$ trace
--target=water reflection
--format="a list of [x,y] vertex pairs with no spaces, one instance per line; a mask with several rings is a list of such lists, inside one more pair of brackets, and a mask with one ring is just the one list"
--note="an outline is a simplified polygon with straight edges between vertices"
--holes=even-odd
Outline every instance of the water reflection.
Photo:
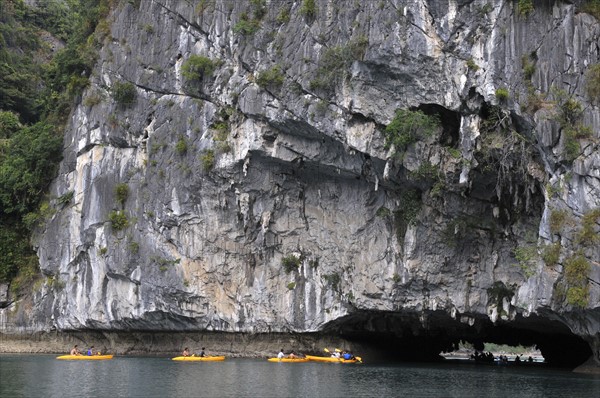
[[38,355],[9,356],[0,354],[0,397],[36,397],[41,396],[58,397],[77,396],[100,397],[333,397],[413,396],[420,397],[464,397],[477,396],[496,397],[600,397],[600,377],[574,374],[569,372],[535,368],[446,364],[428,365],[351,365],[312,363],[270,363],[265,360],[229,359],[223,362],[175,362],[167,358],[141,358],[119,357],[109,361],[57,361],[54,356]]

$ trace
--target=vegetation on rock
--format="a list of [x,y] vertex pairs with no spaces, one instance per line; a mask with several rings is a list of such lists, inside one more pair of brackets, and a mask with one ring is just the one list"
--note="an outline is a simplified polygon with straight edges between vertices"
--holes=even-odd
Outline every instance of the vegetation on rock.
[[393,145],[397,151],[401,151],[411,144],[434,134],[440,126],[440,121],[436,116],[428,115],[419,110],[398,109],[395,114],[394,118],[386,128],[384,132],[385,136],[385,147],[389,149]]
[[285,272],[288,273],[295,271],[297,271],[300,266],[301,262],[300,258],[292,254],[290,254],[282,259],[282,268],[283,266]]
[[[588,68],[586,74],[586,80],[587,92],[590,99],[600,102],[600,63],[592,65]],[[600,10],[600,0],[599,0],[598,5]]]
[[207,57],[199,55],[192,55],[182,64],[181,71],[182,75],[187,79],[191,81],[201,82],[206,78],[210,77],[217,67],[219,63],[216,61],[214,61]]
[[133,105],[136,99],[137,94],[135,86],[130,82],[115,82],[111,89],[112,95],[116,102],[119,106],[125,108],[129,107]]
[[117,201],[117,202],[121,204],[123,207],[129,195],[129,188],[127,184],[125,183],[120,183],[115,186],[115,197]]
[[256,80],[256,82],[260,87],[265,88],[271,87],[272,88],[281,86],[283,84],[285,77],[279,65],[276,65],[266,70],[259,73],[258,77]]

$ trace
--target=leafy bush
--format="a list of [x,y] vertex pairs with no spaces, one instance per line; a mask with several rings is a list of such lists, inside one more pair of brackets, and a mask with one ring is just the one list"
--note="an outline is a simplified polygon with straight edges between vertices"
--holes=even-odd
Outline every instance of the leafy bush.
[[177,142],[175,147],[178,154],[180,155],[184,155],[187,153],[188,147],[187,143],[184,137],[182,136],[181,135],[179,139]]
[[208,171],[212,170],[214,166],[215,162],[215,158],[214,151],[212,150],[206,150],[200,157],[201,162],[202,164],[203,170]]
[[129,221],[124,211],[111,211],[109,214],[109,220],[114,231],[120,231],[128,227],[129,225]]
[[4,210],[0,210],[0,215],[12,213],[24,214],[34,211],[40,198],[40,193],[44,191],[54,176],[58,162],[62,157],[62,138],[56,132],[54,126],[41,122],[32,126],[23,128],[16,133],[9,142],[7,151],[0,159],[0,202]]
[[15,133],[21,129],[21,124],[19,121],[18,115],[10,111],[0,111],[0,139],[7,139],[12,137]]
[[429,182],[434,181],[441,180],[442,176],[442,173],[439,166],[433,165],[431,162],[427,161],[420,165],[417,169],[410,172],[408,176],[411,180],[423,181],[427,181]]
[[586,308],[589,302],[589,287],[587,286],[582,287],[578,286],[576,287],[570,287],[567,291],[566,298],[568,303],[572,305],[581,308]]
[[422,205],[421,196],[419,191],[412,189],[401,192],[400,198],[400,209],[394,212],[394,218],[396,229],[396,233],[398,241],[403,241],[408,226],[415,221],[421,209]]
[[234,33],[238,34],[247,35],[252,35],[260,29],[260,21],[255,19],[250,19],[245,12],[240,15],[240,20],[234,25],[233,29]]
[[557,234],[561,232],[562,228],[567,220],[568,214],[565,210],[557,210],[553,209],[550,214],[549,221],[549,226],[551,234]]
[[316,8],[315,0],[303,0],[301,5],[300,12],[305,18],[310,19],[314,19],[316,16],[317,11]]
[[597,20],[600,20],[600,0],[587,0],[581,5],[582,11],[594,16]]
[[341,278],[339,274],[337,273],[331,273],[333,274],[329,274],[323,275],[323,279],[325,279],[329,285],[334,289],[332,290],[338,290],[340,286]]
[[523,72],[525,80],[531,81],[530,80],[532,79],[533,75],[535,72],[535,64],[531,62],[528,56],[523,56],[522,59],[522,64]]
[[509,96],[509,94],[508,89],[504,88],[499,88],[495,90],[495,95],[499,102],[504,102],[508,100]]
[[386,128],[384,132],[386,140],[385,145],[385,149],[389,148],[393,145],[399,150],[403,149],[407,146],[421,139],[432,135],[437,130],[440,125],[439,119],[435,116],[427,115],[419,110],[413,111],[405,109],[398,109],[394,118]]
[[522,246],[514,249],[514,254],[519,266],[523,271],[526,277],[531,277],[534,273],[533,267],[534,268],[538,255],[536,246]]
[[114,190],[115,198],[120,205],[124,205],[128,197],[129,193],[129,188],[127,184],[125,183],[120,183],[116,185]]
[[19,270],[26,265],[30,257],[35,258],[35,254],[29,244],[27,231],[22,228],[16,228],[11,225],[5,225],[0,220],[0,282],[10,282],[17,274]]
[[383,206],[376,211],[376,216],[384,218],[388,217],[392,214],[390,210],[387,208]]
[[130,241],[128,244],[128,249],[131,253],[136,254],[139,252],[139,243],[138,243],[134,241]]
[[542,258],[547,266],[554,266],[558,264],[561,250],[562,246],[561,246],[560,242],[556,242],[556,243],[545,246],[542,253]]
[[576,242],[583,245],[592,244],[596,244],[600,242],[600,231],[597,230],[597,225],[600,218],[600,207],[586,212],[582,218],[582,228],[578,233],[576,237]]
[[292,290],[296,287],[296,283],[295,282],[291,282],[287,284],[287,288],[290,290]]
[[256,20],[260,20],[261,19],[266,15],[267,11],[266,0],[250,0],[250,3],[253,11],[253,15]]
[[292,254],[287,256],[282,259],[282,268],[283,266],[285,272],[289,274],[290,272],[297,271],[300,266],[301,262],[300,258]]
[[281,9],[276,18],[276,22],[279,24],[283,24],[289,22],[290,18],[290,13],[289,9],[285,8],[284,8],[282,9]]
[[112,87],[112,95],[117,104],[122,107],[126,108],[131,106],[135,102],[137,94],[135,86],[130,82],[115,82]]
[[567,283],[571,286],[583,286],[587,284],[587,279],[591,270],[591,266],[587,259],[581,254],[577,254],[565,260],[565,276]]
[[[600,101],[600,63],[589,66],[586,75],[586,83],[588,96],[592,100]],[[600,16],[600,0],[598,0],[598,12]]]
[[64,206],[71,202],[74,196],[74,191],[68,191],[68,192],[62,195],[58,198],[57,199],[57,203],[62,206]]
[[272,87],[278,87],[282,85],[285,78],[278,64],[265,71],[260,72],[256,82],[259,86],[263,88]]
[[363,59],[368,45],[368,40],[366,36],[360,36],[343,45],[327,48],[324,52],[319,61],[319,65],[316,72],[317,77],[310,82],[310,88],[314,90],[323,89],[321,90],[330,91],[346,77],[348,69],[354,61]]
[[534,11],[533,0],[518,0],[518,5],[517,9],[520,16],[526,17]]
[[205,78],[210,77],[218,65],[219,63],[210,59],[210,58],[199,55],[191,55],[183,64],[181,68],[182,74],[186,79],[193,81],[201,81]]
[[466,61],[467,68],[471,70],[476,71],[480,69],[479,67],[472,58],[471,58]]

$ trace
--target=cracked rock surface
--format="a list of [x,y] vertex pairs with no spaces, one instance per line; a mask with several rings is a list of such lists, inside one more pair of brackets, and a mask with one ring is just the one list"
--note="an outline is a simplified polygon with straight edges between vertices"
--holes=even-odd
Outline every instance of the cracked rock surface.
[[[570,2],[542,2],[529,17],[520,16],[513,1],[426,0],[349,2],[317,0],[315,16],[302,14],[302,1],[266,1],[263,10],[255,2],[218,0],[202,2],[156,0],[140,2],[139,9],[124,1],[110,13],[110,34],[106,37],[88,88],[70,118],[60,172],[51,189],[55,199],[73,191],[73,200],[55,213],[35,238],[41,267],[49,282],[34,291],[31,306],[1,309],[3,318],[28,328],[251,332],[316,332],[332,328],[391,332],[411,324],[414,336],[437,325],[456,324],[457,333],[468,333],[479,325],[513,325],[537,331],[539,324],[583,338],[600,361],[600,220],[592,213],[600,207],[600,107],[586,96],[585,71],[600,60],[600,23]],[[391,122],[397,109],[417,109],[440,118],[443,126],[436,134],[408,145],[399,157],[385,145],[385,126]],[[578,141],[580,149],[572,161],[566,161],[564,128],[556,119],[558,95],[560,89],[582,104],[580,122],[590,127],[593,135]],[[577,306],[567,300],[566,262],[579,254],[589,263],[586,304]],[[215,63],[215,70],[198,81],[187,80],[181,70],[192,54],[207,57]],[[134,84],[137,99],[128,107],[117,104],[110,88],[125,81]],[[500,108],[498,122],[507,135],[493,135],[483,127]],[[542,258],[547,246],[560,245],[559,259],[550,265]],[[536,109],[528,108],[528,89],[547,99]],[[126,226],[118,231],[110,220],[116,213],[126,217]],[[124,201],[117,200],[115,188],[125,183],[128,194]],[[593,236],[589,244],[578,239],[584,225]],[[566,217],[558,230],[552,221],[559,210]],[[385,327],[372,318],[379,314],[392,317]],[[495,92],[506,88],[510,97],[501,103]],[[530,77],[524,77],[524,61],[535,65]],[[275,70],[275,78],[261,82],[265,72]]]

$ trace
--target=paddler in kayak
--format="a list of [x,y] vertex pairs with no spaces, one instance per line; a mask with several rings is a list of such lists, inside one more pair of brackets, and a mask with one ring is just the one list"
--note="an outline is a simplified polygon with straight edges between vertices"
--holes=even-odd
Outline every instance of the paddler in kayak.
[[81,354],[78,349],[78,345],[74,345],[70,352],[70,355],[81,355]]
[[188,347],[185,347],[182,353],[182,356],[186,357],[190,356],[189,350]]
[[283,347],[278,354],[277,357],[279,359],[281,359],[285,357],[285,355],[283,351]]
[[199,354],[197,355],[200,357],[204,357],[206,356],[205,351],[205,347],[202,347],[202,348]]
[[95,355],[94,354],[94,347],[93,345],[88,349],[87,354],[89,356]]

